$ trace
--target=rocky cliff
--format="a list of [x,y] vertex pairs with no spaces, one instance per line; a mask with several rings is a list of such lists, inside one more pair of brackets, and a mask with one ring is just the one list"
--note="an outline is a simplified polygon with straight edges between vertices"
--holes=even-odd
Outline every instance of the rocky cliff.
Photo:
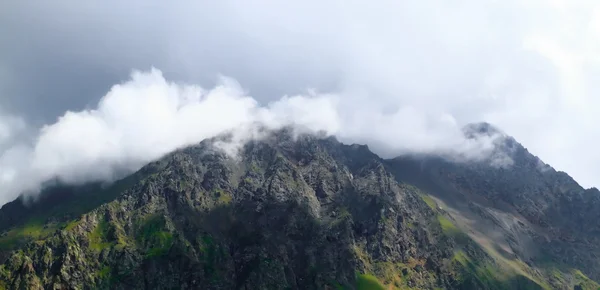
[[109,186],[96,184],[73,187],[56,185],[44,192],[38,200],[23,204],[20,199],[0,209],[0,263],[0,288],[17,289],[595,289],[600,286],[589,277],[599,279],[597,252],[599,194],[592,190],[584,190],[564,174],[538,167],[538,161],[516,142],[512,154],[515,165],[500,169],[485,162],[456,163],[428,156],[415,156],[383,161],[365,146],[341,144],[333,138],[324,138],[308,135],[295,136],[286,130],[271,133],[267,138],[247,143],[234,158],[215,148],[213,140],[174,152],[146,166],[136,173]]

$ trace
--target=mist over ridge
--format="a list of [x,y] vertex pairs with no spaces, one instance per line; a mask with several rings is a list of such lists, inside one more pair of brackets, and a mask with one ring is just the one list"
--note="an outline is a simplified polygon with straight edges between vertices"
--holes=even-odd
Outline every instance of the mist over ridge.
[[263,106],[245,92],[235,80],[223,77],[219,85],[207,90],[199,86],[172,82],[165,79],[160,70],[154,69],[147,71],[133,71],[130,80],[112,87],[95,108],[76,112],[68,111],[54,123],[42,127],[32,144],[18,143],[4,153],[0,161],[3,204],[23,193],[35,195],[42,183],[55,179],[68,184],[77,184],[94,181],[111,181],[127,172],[131,173],[145,164],[179,148],[195,144],[205,139],[228,133],[232,134],[232,140],[220,146],[232,155],[246,141],[261,137],[258,127],[274,130],[287,126],[297,128],[300,132],[333,135],[344,143],[368,144],[375,153],[388,158],[408,153],[435,154],[458,160],[477,160],[486,157],[493,151],[495,139],[504,136],[500,133],[467,138],[462,129],[451,117],[445,116],[433,122],[412,108],[404,108],[394,112],[384,112],[360,105],[340,104],[343,95],[310,93],[305,95],[287,96]]

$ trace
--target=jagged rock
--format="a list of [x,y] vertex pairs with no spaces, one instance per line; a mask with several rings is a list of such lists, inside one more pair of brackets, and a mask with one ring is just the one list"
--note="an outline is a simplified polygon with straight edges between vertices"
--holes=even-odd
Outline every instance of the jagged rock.
[[[371,276],[389,287],[427,289],[535,289],[550,288],[545,272],[536,272],[536,264],[506,271],[502,261],[462,229],[460,217],[451,209],[467,210],[498,227],[512,231],[508,236],[516,248],[530,242],[550,246],[559,242],[542,233],[529,241],[539,227],[564,233],[570,224],[547,214],[554,213],[578,220],[598,216],[591,206],[600,204],[598,197],[589,192],[579,199],[575,194],[580,187],[564,178],[536,176],[544,179],[543,183],[526,174],[534,163],[522,152],[525,162],[515,158],[515,172],[482,164],[462,164],[445,161],[383,160],[363,146],[342,144],[334,139],[306,135],[294,136],[284,129],[262,140],[249,142],[235,158],[213,148],[211,140],[174,152],[146,166],[135,174],[110,186],[71,187],[61,203],[52,192],[42,197],[50,201],[45,208],[34,206],[28,214],[20,213],[18,201],[2,208],[0,225],[10,238],[18,228],[33,217],[45,217],[46,226],[39,235],[10,245],[11,251],[3,250],[4,263],[0,268],[0,286],[12,289],[332,289],[338,287],[353,289]],[[429,179],[427,184],[447,185],[460,203],[475,195],[513,209],[525,219],[507,223],[511,215],[474,199],[460,207],[440,207],[426,194],[431,188],[412,178],[417,170]],[[566,273],[564,279],[556,279],[555,288],[574,286],[583,277]],[[598,231],[597,223],[592,229],[574,226],[575,240]],[[527,256],[525,247],[505,258],[516,263]],[[567,261],[589,259],[575,250]],[[569,204],[552,207],[552,201],[568,201]],[[598,273],[590,267],[585,273],[592,277]],[[492,129],[480,128],[472,132],[480,134]],[[574,210],[587,209],[578,218]],[[586,246],[594,249],[591,237]],[[555,198],[550,189],[562,194]]]

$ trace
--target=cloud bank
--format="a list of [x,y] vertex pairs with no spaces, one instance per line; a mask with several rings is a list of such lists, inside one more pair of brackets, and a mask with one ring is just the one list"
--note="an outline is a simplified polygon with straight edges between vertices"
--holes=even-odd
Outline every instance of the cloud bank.
[[[58,1],[38,3],[27,1],[7,1],[0,3],[0,148],[2,167],[0,178],[26,181],[26,174],[37,180],[47,177],[51,171],[85,175],[80,169],[93,163],[105,177],[116,167],[138,166],[144,158],[236,124],[248,119],[274,118],[279,124],[296,120],[335,132],[343,141],[363,143],[384,156],[409,151],[426,152],[451,150],[448,148],[489,147],[483,142],[470,143],[458,138],[458,128],[467,123],[485,121],[499,126],[547,163],[572,175],[585,186],[596,186],[600,175],[600,152],[596,148],[600,138],[600,97],[600,2],[589,0],[461,0],[451,3],[440,0],[406,1],[284,1],[126,1]],[[220,124],[193,132],[187,125],[176,126],[185,121],[196,122],[190,116],[210,99],[210,94],[226,94],[238,113]],[[125,111],[114,106],[123,97],[124,106],[139,107],[139,119],[157,128],[143,127]],[[141,148],[128,136],[133,130],[143,145],[157,142],[154,148]],[[219,73],[235,78],[244,87],[217,79]],[[178,96],[182,97],[149,97],[143,102],[129,95]],[[305,112],[311,107],[323,110],[313,117]],[[127,81],[132,68],[145,70]],[[73,138],[70,130],[81,130],[82,138]],[[160,68],[164,76],[150,70],[151,66]],[[14,192],[9,186],[5,182],[0,190]],[[73,124],[85,124],[93,129],[81,129]],[[101,140],[101,136],[111,136],[113,141]],[[169,141],[157,137],[166,133]]]
[[[0,159],[0,186],[3,191],[2,202],[9,201],[21,193],[35,194],[43,183],[55,179],[68,183],[112,180],[124,172],[133,172],[145,164],[181,147],[188,146],[225,133],[233,132],[235,139],[242,142],[254,137],[252,133],[257,125],[276,130],[285,126],[295,126],[306,132],[323,132],[330,135],[335,135],[347,142],[369,140],[382,153],[396,155],[408,152],[437,152],[469,158],[481,158],[493,147],[493,138],[479,139],[467,139],[462,136],[461,129],[451,117],[445,115],[435,123],[426,123],[421,113],[408,108],[385,114],[359,104],[341,105],[340,96],[328,94],[314,94],[285,97],[262,106],[253,98],[245,94],[244,90],[232,79],[222,78],[219,85],[209,90],[193,85],[168,82],[159,70],[153,69],[146,72],[134,71],[129,81],[116,85],[102,98],[94,109],[66,113],[53,124],[42,127],[33,145],[17,144],[5,151]],[[230,143],[228,152],[235,153]]]

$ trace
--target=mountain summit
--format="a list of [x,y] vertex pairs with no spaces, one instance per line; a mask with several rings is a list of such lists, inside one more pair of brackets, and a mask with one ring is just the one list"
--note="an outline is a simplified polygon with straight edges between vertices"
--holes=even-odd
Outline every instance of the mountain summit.
[[[75,187],[56,186],[48,189],[27,209],[19,199],[0,208],[0,288],[15,289],[471,289],[599,289],[600,275],[600,192],[582,188],[566,174],[554,171],[516,142],[510,151],[513,164],[508,167],[494,166],[485,160],[470,162],[455,162],[432,156],[406,156],[389,160],[381,159],[362,145],[345,145],[332,138],[323,138],[310,135],[295,136],[284,130],[244,145],[236,158],[215,149],[214,139],[172,153],[108,187],[94,184]],[[479,125],[470,132],[487,134],[494,130],[491,126]]]

